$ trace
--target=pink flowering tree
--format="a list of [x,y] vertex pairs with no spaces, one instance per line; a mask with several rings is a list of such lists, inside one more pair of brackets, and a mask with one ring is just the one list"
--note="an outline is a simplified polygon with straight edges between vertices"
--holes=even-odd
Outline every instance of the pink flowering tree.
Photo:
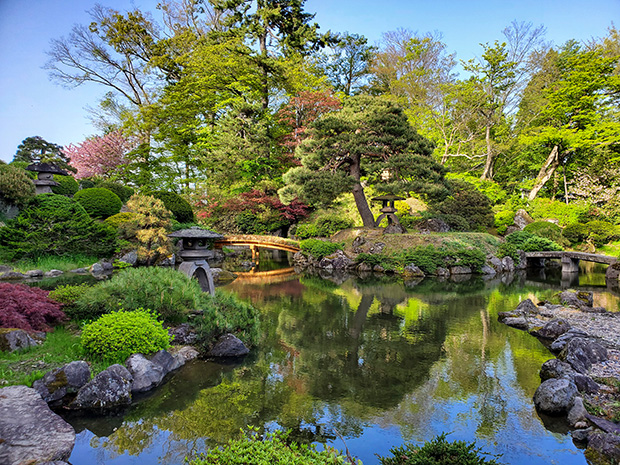
[[64,154],[70,158],[70,164],[78,170],[75,177],[79,179],[87,177],[97,176],[107,178],[119,172],[121,167],[128,162],[127,155],[136,145],[119,130],[117,130],[101,136],[94,136],[77,145],[71,144],[64,148]]

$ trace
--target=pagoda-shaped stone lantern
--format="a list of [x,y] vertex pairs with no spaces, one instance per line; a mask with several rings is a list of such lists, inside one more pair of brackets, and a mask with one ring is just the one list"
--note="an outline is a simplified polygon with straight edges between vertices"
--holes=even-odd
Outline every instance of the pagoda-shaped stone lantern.
[[211,248],[213,241],[224,238],[224,236],[209,230],[195,226],[190,228],[176,231],[168,235],[168,237],[181,239],[181,248],[179,255],[183,260],[178,270],[190,277],[195,277],[198,281],[203,291],[208,292],[213,295],[215,293],[212,273],[209,265],[207,259],[211,254]]
[[38,173],[37,179],[33,181],[36,189],[36,195],[47,193],[52,193],[52,187],[59,184],[53,179],[53,174],[68,176],[67,172],[59,168],[54,163],[35,163],[27,166],[25,170],[36,172]]
[[382,203],[381,214],[375,222],[375,227],[378,227],[381,222],[386,217],[389,225],[385,229],[385,233],[405,233],[406,229],[401,224],[395,214],[397,211],[393,203],[397,200],[405,200],[404,198],[394,195],[384,195],[370,199],[373,201],[381,201]]

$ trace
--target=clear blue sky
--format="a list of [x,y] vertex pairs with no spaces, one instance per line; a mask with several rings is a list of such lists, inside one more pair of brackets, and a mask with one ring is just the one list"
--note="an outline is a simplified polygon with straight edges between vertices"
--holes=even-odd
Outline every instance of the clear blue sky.
[[[363,0],[306,0],[306,11],[314,13],[322,31],[349,32],[365,35],[373,43],[378,42],[384,32],[401,28],[406,28],[422,33],[430,31],[441,32],[449,50],[457,53],[457,58],[467,60],[479,54],[481,44],[503,38],[500,32],[514,20],[543,24],[547,29],[547,39],[558,45],[570,39],[583,40],[604,36],[611,23],[620,24],[620,0]],[[79,142],[96,132],[87,119],[86,105],[94,106],[105,92],[104,88],[91,84],[68,90],[50,81],[46,70],[41,68],[47,60],[46,52],[50,40],[68,34],[75,23],[88,24],[89,18],[86,11],[95,4],[95,0],[0,0],[0,159],[10,162],[19,143],[26,137],[38,135],[51,142],[63,145]],[[136,7],[154,12],[158,0],[99,0],[100,4],[124,11]]]

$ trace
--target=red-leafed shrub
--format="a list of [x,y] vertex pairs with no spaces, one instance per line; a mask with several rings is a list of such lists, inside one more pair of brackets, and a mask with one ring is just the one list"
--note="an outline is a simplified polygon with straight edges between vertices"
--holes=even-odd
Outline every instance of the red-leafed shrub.
[[32,288],[23,284],[0,283],[0,327],[9,328],[17,328],[29,331],[48,331],[53,330],[51,326],[60,322],[65,319],[65,313],[60,310],[62,304],[52,301],[48,296],[48,291],[37,288]]

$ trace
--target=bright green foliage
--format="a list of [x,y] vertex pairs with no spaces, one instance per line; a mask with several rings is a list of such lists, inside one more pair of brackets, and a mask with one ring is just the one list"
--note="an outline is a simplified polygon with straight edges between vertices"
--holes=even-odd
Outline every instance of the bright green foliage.
[[123,363],[131,354],[138,353],[146,355],[169,347],[171,338],[167,331],[157,319],[157,315],[150,310],[139,308],[133,311],[128,311],[121,309],[112,313],[104,315],[95,321],[84,326],[80,340],[84,349],[89,355],[113,362]]
[[588,240],[592,242],[597,248],[613,240],[617,240],[620,235],[619,227],[605,221],[594,220],[585,224],[588,231]]
[[49,298],[57,302],[67,305],[73,304],[90,286],[87,284],[81,284],[77,285],[62,285],[57,287],[49,293]]
[[456,244],[445,244],[440,247],[436,247],[432,245],[425,246],[421,246],[403,251],[400,255],[401,262],[405,265],[412,263],[427,273],[435,273],[438,267],[442,267],[461,266],[470,267],[474,272],[478,272],[486,262],[486,257],[484,252],[480,249],[469,248]]
[[537,198],[529,202],[527,209],[528,213],[536,220],[549,219],[557,219],[561,228],[569,224],[582,221],[587,217],[591,208],[587,205],[583,204],[568,204],[554,200],[542,198]]
[[406,443],[400,447],[394,447],[390,449],[391,457],[379,457],[381,465],[495,465],[500,465],[493,459],[487,460],[480,448],[476,447],[475,443],[467,443],[464,441],[447,442],[445,433],[429,441],[420,446],[416,446],[410,443]]
[[317,259],[321,260],[320,259],[337,251],[338,250],[342,250],[342,244],[334,243],[317,239],[307,239],[300,242],[300,247],[301,251],[307,254],[312,256]]
[[96,218],[105,219],[120,212],[122,206],[122,202],[118,196],[108,189],[102,188],[91,188],[78,191],[73,198],[81,204],[91,217]]
[[35,187],[33,181],[23,169],[15,166],[4,164],[0,164],[0,199],[12,204],[22,206],[35,195]]
[[52,192],[59,195],[72,196],[79,190],[79,185],[77,181],[71,176],[57,175],[53,175],[53,180],[59,184],[56,186],[52,186]]
[[208,347],[216,338],[226,333],[233,333],[248,346],[255,345],[258,340],[259,321],[257,309],[247,302],[240,299],[233,294],[225,293],[217,290],[215,296],[204,294],[203,305],[203,317],[194,319],[190,322],[197,330],[199,337],[199,344],[204,348]]
[[496,213],[494,219],[494,224],[499,234],[505,234],[507,227],[513,224],[515,216],[515,212],[511,210],[503,210]]
[[562,234],[562,229],[555,224],[547,221],[537,221],[527,225],[523,230],[524,231],[553,241],[559,244],[566,242]]
[[44,255],[86,254],[99,257],[105,257],[110,255],[114,252],[116,245],[116,237],[113,228],[96,222],[89,216],[81,205],[74,200],[63,196],[52,194],[44,194],[34,197],[18,217],[7,222],[6,227],[0,229],[0,247],[14,259],[34,257]]
[[330,213],[319,216],[316,220],[311,223],[303,223],[298,225],[295,235],[298,239],[306,239],[312,237],[328,237],[341,230],[350,228],[354,226],[353,221],[341,214]]
[[70,317],[76,319],[91,319],[122,307],[128,310],[134,310],[138,308],[150,308],[159,314],[165,322],[179,322],[184,320],[190,312],[201,308],[204,295],[197,280],[192,279],[173,269],[158,267],[136,268],[124,269],[110,279],[99,283],[85,290],[81,296],[75,303],[75,310],[67,312]]
[[297,444],[288,440],[288,434],[280,431],[274,433],[267,433],[264,439],[259,436],[257,432],[246,434],[242,439],[230,440],[223,448],[212,448],[205,454],[201,454],[199,458],[190,461],[189,465],[244,465],[248,464],[259,465],[333,465],[349,463],[346,457],[331,449],[318,452],[314,445]]
[[156,191],[148,194],[162,201],[167,209],[170,210],[176,220],[181,223],[188,223],[194,221],[194,215],[190,204],[181,196],[173,192]]
[[493,205],[504,202],[508,195],[508,194],[498,183],[491,180],[482,180],[479,178],[466,173],[448,173],[445,178],[449,180],[457,179],[472,185],[489,199]]
[[109,217],[104,220],[105,223],[118,229],[122,224],[134,221],[136,220],[136,214],[132,212],[123,212],[115,214]]
[[572,245],[583,242],[587,239],[589,233],[588,229],[586,225],[581,223],[572,223],[566,226],[562,232],[563,235]]
[[510,256],[515,262],[519,261],[518,249],[525,252],[544,251],[561,251],[562,247],[552,240],[538,236],[526,231],[517,231],[505,237],[506,241],[498,247],[498,256],[501,258],[505,256]]
[[110,181],[105,181],[97,183],[95,187],[108,189],[114,193],[120,198],[123,203],[126,203],[129,198],[134,194],[134,189],[130,187],[124,185],[118,182]]
[[472,185],[462,181],[454,180],[450,182],[452,194],[442,201],[431,205],[431,212],[439,213],[445,215],[450,215],[459,216],[467,222],[471,231],[479,231],[484,232],[488,228],[493,227],[494,221],[494,217],[489,199]]

